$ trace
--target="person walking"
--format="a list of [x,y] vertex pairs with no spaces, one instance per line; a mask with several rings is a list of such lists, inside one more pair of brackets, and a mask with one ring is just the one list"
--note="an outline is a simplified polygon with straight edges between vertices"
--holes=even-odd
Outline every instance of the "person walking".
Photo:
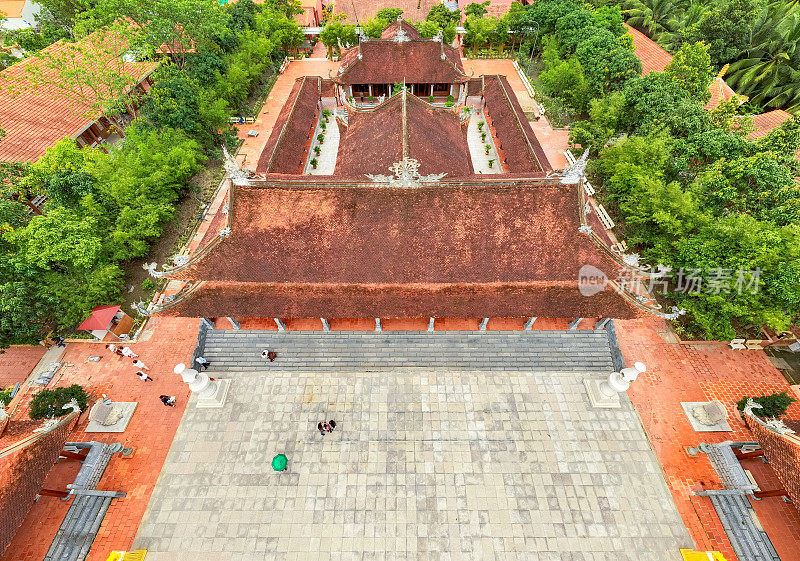
[[118,349],[118,348],[116,345],[112,344],[107,344],[106,343],[105,348],[114,353],[116,353]]
[[136,373],[141,380],[145,382],[150,381],[154,381],[152,377],[140,370]]
[[136,367],[143,370],[149,370],[149,367],[147,366],[141,361],[137,359],[133,359],[132,364]]
[[261,354],[262,358],[268,359],[270,362],[274,362],[278,355],[278,353],[274,351],[272,351],[265,349],[266,350],[262,350]]
[[124,356],[130,358],[135,358],[139,356],[138,354],[134,353],[134,352],[131,348],[126,346],[127,347],[123,347],[121,351]]
[[57,337],[53,337],[52,339],[53,343],[57,345],[59,347],[64,347],[67,345],[64,343],[65,339],[64,337],[59,336]]
[[330,420],[328,424],[329,428],[329,432],[331,432],[335,429],[336,425],[336,423],[334,420]]
[[326,432],[323,427],[323,423],[321,422],[319,422],[317,427],[320,433],[320,434],[324,436]]
[[210,366],[210,364],[204,357],[200,356],[198,356],[195,360],[196,363],[201,371],[205,370],[206,369]]
[[174,407],[175,407],[176,397],[174,396],[161,395],[159,398],[165,406]]

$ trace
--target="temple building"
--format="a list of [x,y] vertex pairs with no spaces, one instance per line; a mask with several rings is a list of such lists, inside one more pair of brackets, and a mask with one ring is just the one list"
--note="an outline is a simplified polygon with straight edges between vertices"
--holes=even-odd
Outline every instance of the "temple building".
[[[154,314],[231,319],[234,326],[246,319],[263,318],[284,329],[288,320],[312,320],[327,330],[332,320],[371,318],[380,329],[381,318],[424,319],[433,330],[438,318],[474,318],[482,330],[490,317],[523,319],[527,329],[539,318],[630,318],[647,313],[664,314],[639,283],[621,280],[648,276],[612,232],[613,222],[591,196],[594,192],[584,178],[585,156],[563,170],[553,170],[505,76],[466,77],[456,51],[436,39],[419,39],[400,21],[387,29],[383,39],[364,41],[345,55],[340,72],[334,78],[302,77],[297,80],[253,170],[228,157],[229,182],[218,197],[194,243],[154,275],[171,279],[163,295],[141,311]],[[343,88],[371,86],[402,84],[401,88],[379,90],[385,99],[365,105],[343,93]],[[453,105],[432,102],[412,85],[445,84],[457,100]]]

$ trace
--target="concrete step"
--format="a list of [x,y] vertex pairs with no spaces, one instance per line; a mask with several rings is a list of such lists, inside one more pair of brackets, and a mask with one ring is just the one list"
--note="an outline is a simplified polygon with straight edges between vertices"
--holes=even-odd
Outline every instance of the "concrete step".
[[[281,332],[254,330],[211,330],[208,334],[203,355],[211,364],[210,371],[224,372],[278,370],[287,371],[386,371],[403,369],[449,371],[523,371],[528,372],[563,371],[607,372],[613,369],[608,337],[606,331],[546,331],[434,332]],[[263,349],[275,350],[279,356],[273,364],[259,356]]]

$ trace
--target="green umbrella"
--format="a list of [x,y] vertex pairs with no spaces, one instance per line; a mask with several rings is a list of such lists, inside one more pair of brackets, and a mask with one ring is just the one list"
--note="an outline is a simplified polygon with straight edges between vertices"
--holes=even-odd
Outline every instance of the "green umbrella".
[[280,472],[286,469],[288,460],[284,454],[277,454],[273,459],[271,464],[274,471]]

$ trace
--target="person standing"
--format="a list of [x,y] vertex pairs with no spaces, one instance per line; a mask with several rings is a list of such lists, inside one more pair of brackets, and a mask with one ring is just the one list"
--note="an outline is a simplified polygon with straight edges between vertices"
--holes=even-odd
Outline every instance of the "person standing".
[[196,363],[201,371],[205,370],[206,369],[210,366],[210,364],[204,357],[200,356],[198,356],[195,360]]
[[317,427],[320,433],[320,434],[324,436],[326,432],[323,426],[323,422],[319,422]]
[[143,370],[149,370],[149,367],[147,366],[141,361],[137,359],[133,359],[132,364],[136,367]]
[[118,348],[116,345],[112,344],[106,344],[105,347],[107,349],[114,353],[116,353],[118,349]]
[[121,351],[124,356],[130,358],[135,358],[139,356],[139,355],[133,352],[133,350],[126,346],[127,347],[123,347]]
[[174,396],[161,395],[159,398],[165,406],[174,407],[175,407],[176,397]]
[[139,378],[143,381],[145,382],[150,381],[155,381],[151,377],[141,370],[136,373]]
[[329,432],[331,432],[335,429],[336,425],[336,423],[334,420],[330,420],[328,424],[329,428]]
[[52,340],[58,347],[64,347],[66,346],[64,342],[65,341],[64,337],[59,336],[57,337],[53,337]]

